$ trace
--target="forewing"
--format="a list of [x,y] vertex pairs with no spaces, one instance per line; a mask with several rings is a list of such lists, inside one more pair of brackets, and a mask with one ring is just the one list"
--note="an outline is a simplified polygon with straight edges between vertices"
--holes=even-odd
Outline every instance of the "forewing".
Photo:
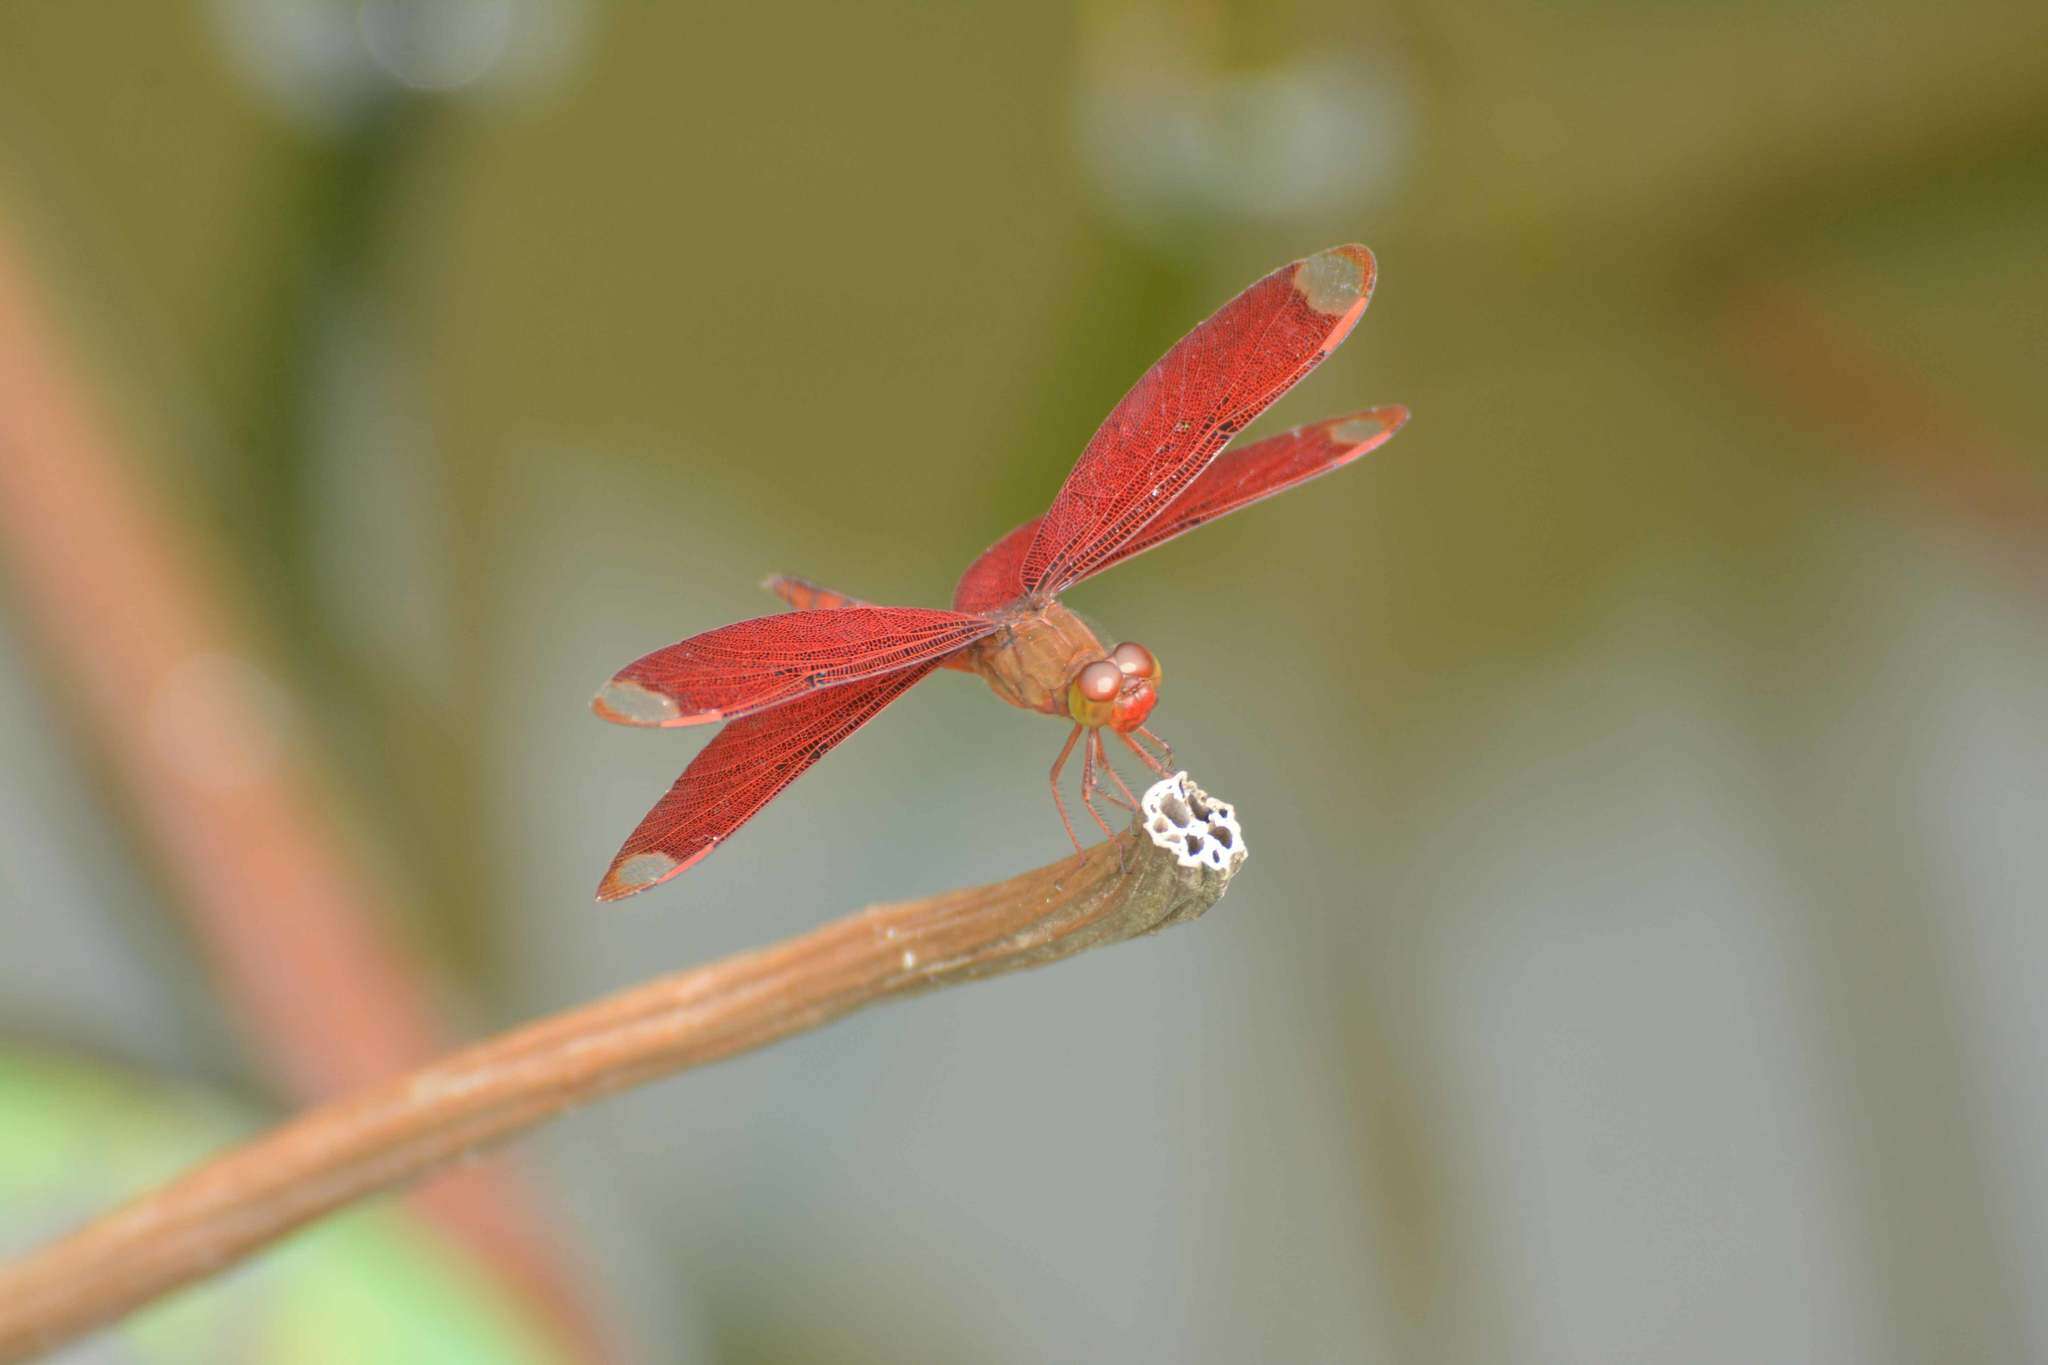
[[1346,244],[1289,264],[1256,282],[1176,344],[1127,393],[1091,439],[1025,552],[1020,578],[1024,591],[1054,595],[1108,562],[1181,494],[1235,434],[1317,365],[1344,339],[1368,304],[1376,273],[1374,257],[1364,246]]
[[[1409,413],[1405,407],[1390,405],[1298,428],[1219,456],[1151,523],[1092,572],[1099,572],[1217,518],[1335,470],[1378,448],[1406,423]],[[1035,519],[1014,529],[970,565],[956,592],[955,609],[968,613],[1006,603],[1023,589],[1004,586],[1015,582],[1027,547],[1040,522]]]
[[732,722],[713,738],[626,840],[599,885],[597,899],[616,900],[664,882],[704,857],[761,809],[827,751],[859,729],[878,712],[938,666],[932,660],[888,675],[811,694],[782,706]]
[[619,724],[671,727],[737,718],[830,688],[940,659],[996,628],[979,616],[918,608],[850,606],[788,612],[738,623],[701,634],[649,654],[614,675],[593,701],[593,710],[601,717]]

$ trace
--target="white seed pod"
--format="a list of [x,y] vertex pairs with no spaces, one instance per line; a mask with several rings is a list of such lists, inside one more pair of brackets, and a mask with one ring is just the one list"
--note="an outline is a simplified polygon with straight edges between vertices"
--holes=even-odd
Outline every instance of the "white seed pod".
[[1231,805],[1209,797],[1182,772],[1153,784],[1141,798],[1144,830],[1155,845],[1173,854],[1180,866],[1233,874],[1249,854]]

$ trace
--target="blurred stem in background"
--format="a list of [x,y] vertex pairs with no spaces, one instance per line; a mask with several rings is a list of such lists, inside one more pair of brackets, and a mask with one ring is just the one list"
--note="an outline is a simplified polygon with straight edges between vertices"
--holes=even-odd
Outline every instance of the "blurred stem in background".
[[1989,429],[1961,403],[1939,390],[1924,372],[1885,356],[1878,345],[1843,319],[1831,316],[1813,291],[1788,283],[1761,283],[1738,292],[1728,315],[1727,335],[1736,358],[1763,391],[1795,421],[1834,432],[1845,457],[1870,462],[1897,480],[1906,494],[1923,500],[1982,533],[1982,541],[2037,591],[2048,588],[2048,484],[2014,446]]
[[[421,975],[391,932],[396,918],[331,817],[331,786],[307,765],[276,706],[224,572],[163,517],[46,322],[23,255],[0,222],[0,510],[0,550],[17,605],[47,651],[49,682],[112,773],[153,860],[185,907],[243,1035],[287,1095],[303,1101],[329,1097],[426,1061],[448,1045]],[[521,1288],[581,1356],[598,1357],[600,1336],[560,1268],[557,1250],[505,1168],[475,1165],[423,1190],[420,1201],[438,1222]]]
[[[269,243],[253,252],[251,296],[270,302],[253,345],[238,337],[224,363],[251,362],[235,486],[221,491],[244,560],[274,571],[259,585],[300,687],[329,717],[321,736],[350,783],[384,811],[379,834],[435,909],[418,927],[472,979],[490,979],[495,965],[483,915],[489,874],[477,837],[479,739],[473,709],[451,704],[448,676],[475,675],[476,660],[462,652],[474,633],[452,628],[454,584],[475,585],[475,573],[463,573],[465,537],[453,533],[451,509],[437,496],[445,472],[413,378],[421,368],[401,286],[403,203],[448,116],[443,102],[389,83],[375,86],[348,122],[306,143],[285,189],[297,206],[261,218]],[[386,518],[371,531],[389,540],[353,539],[362,522],[333,506],[384,498],[393,479],[404,480],[410,517]],[[432,638],[433,647],[398,658],[376,647],[380,616],[386,631]]]
[[317,543],[314,464],[323,440],[323,401],[335,386],[329,373],[340,316],[382,288],[379,245],[389,232],[390,200],[407,155],[435,118],[431,106],[409,95],[392,93],[342,129],[304,145],[295,177],[283,191],[297,201],[296,208],[261,218],[273,249],[251,262],[250,295],[270,303],[257,343],[249,349],[262,368],[250,377],[251,411],[242,426],[243,477],[224,493],[240,512],[231,522],[252,560],[276,567],[276,575],[258,585],[275,599],[267,604],[280,623],[299,623],[293,647],[332,657],[341,652],[317,625],[320,615],[312,547]]
[[[502,6],[335,4],[268,9],[221,0],[216,37],[252,83],[294,118],[261,193],[281,202],[253,220],[231,292],[217,295],[220,342],[204,367],[225,381],[215,401],[230,434],[210,516],[224,543],[212,548],[180,532],[165,500],[148,493],[36,297],[11,223],[0,222],[0,426],[3,548],[16,596],[48,654],[50,683],[100,757],[212,965],[226,1011],[272,1077],[294,1100],[326,1099],[424,1062],[453,1043],[403,935],[435,934],[481,957],[472,907],[486,891],[477,869],[474,717],[432,686],[460,645],[394,665],[377,627],[395,614],[430,641],[450,641],[446,563],[462,541],[440,523],[438,453],[424,431],[400,283],[409,183],[448,107],[434,92],[482,75],[507,49],[514,12]],[[420,1192],[428,1214],[493,1264],[579,1358],[610,1354],[550,1235],[508,1170],[495,1164],[461,1170]],[[397,480],[414,519],[346,515],[390,493]],[[375,601],[350,568],[382,565]],[[393,899],[434,910],[399,916]],[[389,882],[428,894],[387,896]],[[336,800],[348,786],[375,800]]]

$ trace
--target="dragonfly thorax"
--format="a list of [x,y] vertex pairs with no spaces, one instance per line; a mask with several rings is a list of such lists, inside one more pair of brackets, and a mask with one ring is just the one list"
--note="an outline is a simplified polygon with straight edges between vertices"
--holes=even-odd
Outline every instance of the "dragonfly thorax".
[[[1090,727],[1108,726],[1127,732],[1142,725],[1156,700],[1159,677],[1158,661],[1143,647],[1130,642],[1109,650],[1080,617],[1057,602],[1033,603],[1027,599],[1002,613],[1004,629],[965,650],[964,663],[981,676],[1001,699],[1022,708],[1070,719]],[[1089,675],[1088,689],[1079,690],[1084,674]]]

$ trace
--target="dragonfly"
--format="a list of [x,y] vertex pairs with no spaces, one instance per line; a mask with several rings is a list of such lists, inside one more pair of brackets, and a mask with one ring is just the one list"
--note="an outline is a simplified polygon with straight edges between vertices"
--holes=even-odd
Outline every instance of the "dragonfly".
[[1409,418],[1405,406],[1386,405],[1307,425],[1225,452],[1235,435],[1324,360],[1348,335],[1370,302],[1378,267],[1368,248],[1348,243],[1293,261],[1254,282],[1174,345],[1125,394],[1087,444],[1047,512],[994,542],[959,579],[951,610],[879,605],[787,575],[765,580],[789,610],[707,631],[645,655],[614,674],[592,701],[597,716],[621,725],[668,728],[725,723],[629,836],[601,879],[598,900],[617,900],[662,884],[703,859],[823,756],[917,683],[942,668],[975,673],[1006,703],[1066,721],[1071,727],[1049,774],[1054,803],[1069,840],[1080,849],[1059,780],[1077,745],[1082,749],[1081,802],[1106,835],[1114,834],[1094,799],[1137,805],[1109,761],[1106,730],[1162,776],[1172,761],[1172,749],[1145,725],[1159,697],[1163,674],[1157,656],[1133,640],[1106,649],[1095,632],[1057,599],[1073,585],[1219,517],[1341,468],[1387,442]]

